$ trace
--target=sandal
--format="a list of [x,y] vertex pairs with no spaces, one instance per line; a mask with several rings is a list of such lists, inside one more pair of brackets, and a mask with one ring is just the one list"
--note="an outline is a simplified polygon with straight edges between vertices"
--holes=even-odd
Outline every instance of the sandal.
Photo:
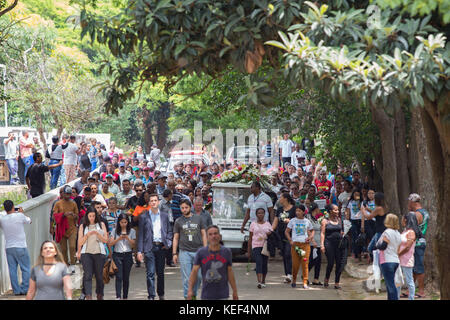
[[415,299],[422,299],[426,297],[427,296],[423,295],[415,294]]
[[328,282],[325,282],[324,285],[324,287],[328,287],[329,286]]
[[312,282],[312,285],[318,286],[322,286],[324,284],[322,283],[320,281],[316,283],[314,282]]
[[404,293],[402,293],[400,297],[403,298],[407,298],[410,296],[408,294]]

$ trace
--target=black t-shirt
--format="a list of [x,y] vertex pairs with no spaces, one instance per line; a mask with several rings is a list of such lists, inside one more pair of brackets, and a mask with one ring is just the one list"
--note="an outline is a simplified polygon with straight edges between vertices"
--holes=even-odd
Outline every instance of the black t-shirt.
[[29,178],[31,187],[30,194],[34,197],[44,194],[45,188],[45,172],[49,171],[48,165],[47,167],[44,163],[39,164],[35,163],[28,169],[26,177]]
[[79,159],[80,165],[81,170],[85,170],[86,169],[91,170],[91,162],[87,154],[82,154],[84,155],[80,155]]
[[[283,222],[280,217],[284,211],[283,207],[281,206],[277,209],[276,216],[279,220],[278,225],[276,230],[279,235],[280,235],[281,239],[286,239],[285,235],[285,231],[288,223]],[[286,212],[288,215],[287,219],[292,219],[296,217],[295,210],[295,206],[292,206],[292,208]]]

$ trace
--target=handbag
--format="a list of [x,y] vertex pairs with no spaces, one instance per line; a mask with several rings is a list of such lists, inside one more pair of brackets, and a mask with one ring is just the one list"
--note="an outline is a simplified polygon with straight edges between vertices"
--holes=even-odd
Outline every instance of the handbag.
[[110,258],[109,260],[108,258],[103,268],[103,282],[104,284],[108,284],[110,281],[110,277],[109,270],[111,262]]
[[269,256],[270,254],[267,247],[267,240],[265,240],[261,253],[262,255]]
[[110,277],[114,276],[118,271],[118,269],[113,259],[112,258],[109,266],[109,273]]
[[[338,247],[339,249],[343,249],[348,247],[349,240],[348,239],[348,235],[345,233],[342,237],[339,243]],[[341,217],[341,222],[342,230],[344,230],[344,227],[343,220]]]

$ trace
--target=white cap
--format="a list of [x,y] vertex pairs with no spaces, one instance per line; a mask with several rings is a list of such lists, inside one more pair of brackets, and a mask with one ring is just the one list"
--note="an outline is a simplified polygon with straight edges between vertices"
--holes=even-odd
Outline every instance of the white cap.
[[409,195],[408,200],[414,202],[420,202],[421,200],[421,199],[420,195],[416,193],[413,193]]

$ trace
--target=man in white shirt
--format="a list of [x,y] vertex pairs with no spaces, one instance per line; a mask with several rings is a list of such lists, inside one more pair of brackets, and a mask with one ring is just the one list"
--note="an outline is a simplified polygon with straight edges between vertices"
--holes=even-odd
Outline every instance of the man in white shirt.
[[13,132],[8,132],[8,138],[4,139],[3,143],[5,150],[5,160],[6,160],[10,176],[10,184],[19,184],[18,174],[17,176],[18,168],[18,145],[16,141],[15,136]]
[[64,151],[64,163],[63,161],[66,178],[66,183],[68,183],[72,181],[76,178],[76,170],[78,158],[77,155],[79,154],[80,150],[76,145],[75,143],[76,137],[72,135],[69,139],[69,142],[67,142],[67,146]]
[[291,156],[295,145],[293,141],[289,139],[289,134],[284,134],[284,140],[279,141],[279,153],[281,156],[283,164],[283,168],[286,162],[290,162],[291,160]]
[[249,219],[251,222],[256,221],[256,211],[258,208],[262,208],[265,210],[265,214],[264,221],[268,221],[273,224],[274,218],[274,211],[273,204],[272,200],[269,195],[268,195],[262,191],[261,184],[258,182],[253,182],[251,186],[250,190],[252,194],[248,197],[248,208],[245,215],[243,223],[241,227],[241,233],[244,233],[244,229]]
[[300,147],[297,143],[295,146],[295,151],[292,153],[290,162],[297,170],[300,165],[301,167],[307,157],[306,151],[300,149]]
[[[27,247],[26,238],[23,224],[31,224],[31,219],[23,214],[23,209],[19,208],[15,211],[14,203],[10,200],[6,200],[3,204],[7,215],[0,215],[0,227],[4,233],[6,244],[6,254],[11,284],[15,295],[26,295],[29,287],[30,271],[30,259]],[[20,266],[22,277],[22,283],[19,284],[17,272],[17,266]]]

